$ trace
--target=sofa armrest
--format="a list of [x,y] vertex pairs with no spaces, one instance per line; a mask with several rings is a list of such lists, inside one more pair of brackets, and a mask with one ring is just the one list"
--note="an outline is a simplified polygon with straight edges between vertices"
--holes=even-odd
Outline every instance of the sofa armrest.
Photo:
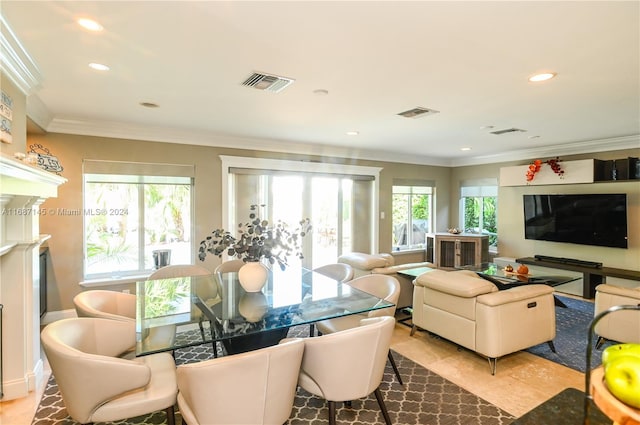
[[607,284],[601,284],[596,287],[596,296],[598,292],[630,298],[640,300],[640,288],[629,288],[623,287]]
[[414,285],[421,286],[437,291],[464,298],[471,298],[497,291],[497,287],[490,282],[481,278],[475,274],[471,275],[464,270],[454,271],[435,270],[428,273],[421,274],[414,281]]
[[435,268],[435,265],[429,262],[421,262],[419,263],[408,263],[395,265],[384,267],[377,267],[372,269],[371,272],[374,274],[386,274],[388,275],[397,273],[397,272],[409,269],[423,267]]
[[532,298],[547,294],[552,294],[554,291],[552,287],[542,284],[532,284],[530,285],[516,286],[510,289],[505,290],[479,296],[477,299],[478,304],[482,304],[490,307],[502,305]]

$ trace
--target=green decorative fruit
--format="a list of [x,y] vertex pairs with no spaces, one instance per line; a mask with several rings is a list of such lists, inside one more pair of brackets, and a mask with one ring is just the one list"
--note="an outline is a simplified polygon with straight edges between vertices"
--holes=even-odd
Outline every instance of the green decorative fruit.
[[622,344],[618,344],[610,346],[603,350],[602,357],[602,363],[605,368],[605,370],[608,363],[621,356],[631,356],[638,357],[640,362],[640,344],[632,343],[626,343]]
[[610,392],[619,400],[628,405],[636,408],[640,408],[640,356],[630,354],[626,355],[617,353],[616,358],[609,358],[605,368],[605,382]]

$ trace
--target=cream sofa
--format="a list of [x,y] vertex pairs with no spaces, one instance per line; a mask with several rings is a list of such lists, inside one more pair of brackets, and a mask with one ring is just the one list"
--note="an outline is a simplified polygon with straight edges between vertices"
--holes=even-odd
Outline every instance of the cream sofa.
[[492,374],[496,373],[496,364],[499,357],[546,342],[554,352],[553,340],[556,334],[554,301],[552,288],[546,285],[537,284],[517,286],[501,291],[492,283],[480,277],[474,272],[464,270],[454,271],[435,270],[416,277],[414,282],[413,307],[413,325],[411,336],[418,327],[429,331],[488,358]]
[[394,258],[391,254],[384,253],[380,254],[370,254],[354,252],[339,257],[338,262],[350,265],[354,271],[354,278],[369,274],[380,274],[391,275],[397,279],[400,284],[400,296],[395,309],[400,309],[412,306],[413,294],[413,286],[412,279],[398,274],[397,272],[408,269],[420,267],[430,267],[435,268],[434,264],[427,262],[402,264],[396,265]]

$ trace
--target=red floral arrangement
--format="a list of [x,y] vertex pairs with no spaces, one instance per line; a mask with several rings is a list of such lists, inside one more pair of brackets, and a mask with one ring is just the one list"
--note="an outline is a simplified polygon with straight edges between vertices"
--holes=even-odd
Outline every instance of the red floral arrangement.
[[527,182],[531,182],[534,178],[537,172],[539,172],[541,168],[544,163],[548,164],[557,175],[562,179],[564,175],[564,171],[559,164],[562,161],[557,157],[554,159],[550,159],[544,162],[539,159],[534,160],[529,166],[526,174],[526,178]]

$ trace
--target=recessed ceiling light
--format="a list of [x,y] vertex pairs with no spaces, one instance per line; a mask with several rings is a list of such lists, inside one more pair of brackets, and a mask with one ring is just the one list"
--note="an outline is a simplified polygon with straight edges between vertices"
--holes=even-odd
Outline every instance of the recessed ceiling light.
[[102,71],[106,71],[110,70],[109,66],[103,64],[97,63],[90,63],[88,66],[93,69],[95,70]]
[[101,25],[97,22],[91,19],[85,18],[79,18],[77,21],[78,24],[84,28],[91,31],[101,31],[105,28]]
[[469,151],[473,149],[470,147],[463,147],[459,149],[462,151]]
[[317,89],[313,91],[313,94],[320,96],[324,96],[329,94],[328,90],[324,89]]
[[528,81],[533,82],[539,82],[546,81],[553,78],[558,74],[555,73],[540,73],[529,77]]
[[159,106],[158,104],[150,102],[140,102],[140,105],[147,108],[158,108]]
[[359,132],[357,131],[347,131],[346,134],[350,136],[355,136],[359,135]]
[[540,138],[540,136],[538,135],[533,135],[528,137],[529,139],[533,139]]

